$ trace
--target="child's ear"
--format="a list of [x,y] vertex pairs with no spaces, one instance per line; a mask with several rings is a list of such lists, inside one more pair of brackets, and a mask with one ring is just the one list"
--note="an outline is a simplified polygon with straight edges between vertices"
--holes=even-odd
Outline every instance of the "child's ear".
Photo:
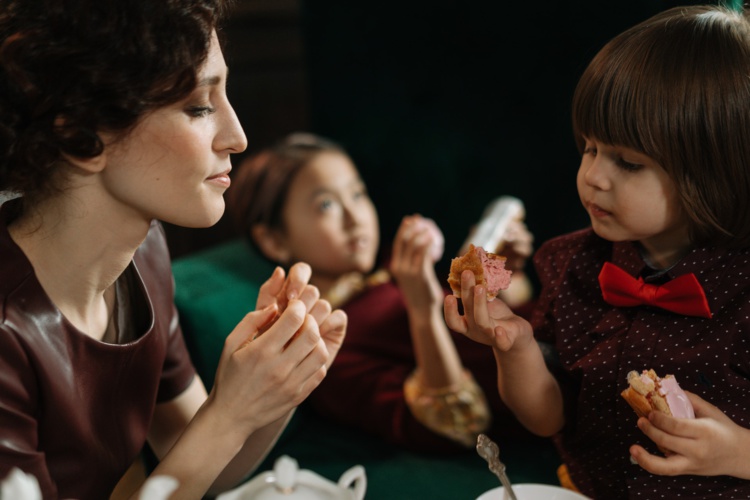
[[279,231],[269,229],[266,225],[258,224],[251,227],[251,237],[264,255],[271,260],[285,265],[289,263],[291,257],[291,253],[287,247],[284,237]]

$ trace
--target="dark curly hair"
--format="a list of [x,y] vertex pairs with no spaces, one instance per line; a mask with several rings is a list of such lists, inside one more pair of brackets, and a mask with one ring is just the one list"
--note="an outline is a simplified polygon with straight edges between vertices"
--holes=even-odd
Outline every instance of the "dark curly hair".
[[212,34],[228,9],[230,0],[0,0],[0,191],[13,191],[31,198],[45,194],[54,188],[51,181],[54,167],[63,154],[83,158],[95,157],[101,153],[104,146],[97,132],[104,131],[120,136],[127,134],[146,113],[187,97],[196,86],[198,70],[206,59]]

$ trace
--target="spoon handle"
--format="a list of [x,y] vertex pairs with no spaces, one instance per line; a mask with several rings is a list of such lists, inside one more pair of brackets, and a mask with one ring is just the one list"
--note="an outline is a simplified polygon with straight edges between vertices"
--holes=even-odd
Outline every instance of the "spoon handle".
[[477,440],[477,444],[476,448],[479,455],[487,461],[489,469],[497,476],[504,488],[504,499],[518,500],[512,488],[511,483],[505,471],[506,467],[499,459],[499,448],[497,444],[484,434],[480,434]]

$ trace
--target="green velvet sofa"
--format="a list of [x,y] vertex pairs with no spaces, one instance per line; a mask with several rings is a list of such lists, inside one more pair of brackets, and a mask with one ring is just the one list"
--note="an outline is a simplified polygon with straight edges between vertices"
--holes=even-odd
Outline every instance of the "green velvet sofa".
[[[474,449],[458,455],[440,456],[412,453],[394,447],[357,429],[343,427],[320,417],[303,403],[258,473],[272,469],[275,459],[285,454],[297,460],[300,468],[311,470],[333,481],[354,465],[363,465],[367,478],[367,499],[420,499],[471,500],[500,484]],[[245,314],[253,309],[260,284],[270,275],[272,268],[255,254],[243,240],[232,240],[173,261],[176,301],[185,337],[195,365],[207,386],[211,387],[224,339]],[[508,475],[514,483],[540,483],[557,484],[556,469],[560,461],[551,444],[527,445],[500,443],[500,458],[506,463]]]

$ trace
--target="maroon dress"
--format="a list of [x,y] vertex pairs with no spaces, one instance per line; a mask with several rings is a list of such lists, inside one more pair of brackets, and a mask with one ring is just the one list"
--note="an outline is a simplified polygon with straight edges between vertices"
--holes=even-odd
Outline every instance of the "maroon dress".
[[35,276],[32,266],[8,234],[5,217],[7,211],[0,213],[0,477],[4,478],[14,466],[37,477],[45,498],[106,499],[143,446],[156,403],[172,400],[189,386],[195,374],[184,343],[173,303],[173,286],[169,256],[162,228],[155,222],[122,279],[129,278],[133,289],[130,307],[141,320],[136,327],[141,335],[131,342],[119,345],[97,341],[79,331],[66,320],[46,295]]
[[[533,321],[537,338],[554,344],[559,357],[559,379],[564,390],[567,424],[556,440],[574,483],[585,494],[597,499],[640,498],[750,498],[750,481],[725,476],[705,477],[690,475],[671,477],[653,475],[629,461],[629,446],[638,443],[653,453],[658,453],[655,444],[636,427],[637,415],[618,394],[627,387],[626,376],[629,371],[653,368],[659,375],[674,374],[681,386],[716,405],[737,424],[750,428],[750,250],[699,248],[693,250],[665,273],[655,273],[646,266],[635,243],[612,243],[600,238],[588,229],[557,238],[545,244],[537,252],[534,259],[543,287]],[[597,275],[606,261],[613,262],[634,277],[643,276],[646,282],[658,283],[693,272],[705,290],[713,319],[685,316],[648,306],[625,308],[611,306],[603,301]]]

